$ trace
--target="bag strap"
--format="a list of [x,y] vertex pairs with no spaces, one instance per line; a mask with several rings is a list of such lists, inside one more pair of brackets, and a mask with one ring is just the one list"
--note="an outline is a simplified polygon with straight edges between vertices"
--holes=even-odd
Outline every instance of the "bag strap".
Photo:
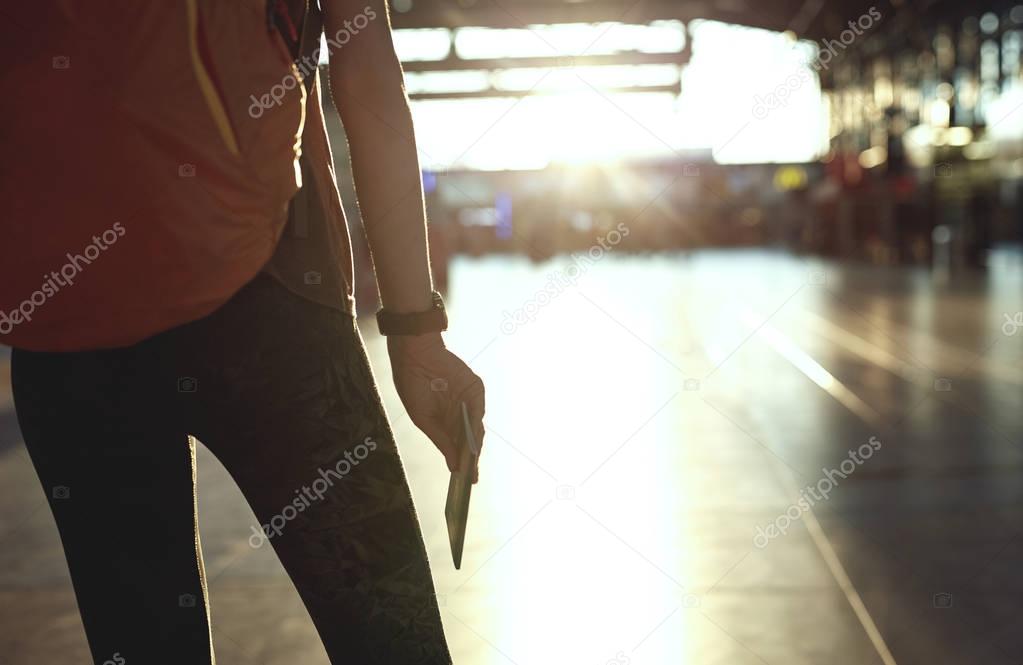
[[[311,100],[312,88],[315,82],[319,64],[318,59],[323,29],[323,16],[317,0],[304,0],[305,6],[300,37],[297,44],[298,60],[302,65],[302,72],[307,71],[305,63],[312,63],[313,70],[302,77],[307,94],[307,99]],[[299,238],[307,238],[309,235],[310,205],[317,205],[309,187],[305,185],[292,199],[288,211],[288,226],[292,235]],[[309,166],[307,154],[304,150],[298,159],[302,173],[303,183],[310,183],[313,177]]]
[[324,26],[323,17],[318,0],[305,0],[305,8],[299,46],[300,62],[304,63],[309,62],[313,65],[314,69],[312,74],[304,77],[304,82],[307,90],[307,94],[311,94],[312,86],[315,79],[315,73],[318,69],[319,65],[318,59]]
[[268,25],[279,32],[287,44],[292,57],[302,64],[304,72],[308,62],[314,66],[314,73],[303,77],[307,93],[311,93],[312,86],[319,63],[313,59],[314,54],[318,54],[324,25],[322,11],[317,0],[302,0],[303,6],[301,30],[297,29],[292,20],[288,0],[267,0],[267,11]]

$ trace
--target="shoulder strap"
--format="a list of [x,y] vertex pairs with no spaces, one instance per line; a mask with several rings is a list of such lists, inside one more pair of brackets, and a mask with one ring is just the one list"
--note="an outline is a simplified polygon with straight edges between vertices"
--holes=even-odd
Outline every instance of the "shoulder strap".
[[[317,0],[267,0],[267,19],[269,29],[278,31],[286,43],[302,74],[308,94],[315,79],[315,73],[318,66],[318,59],[312,57],[318,54],[323,28],[323,16]],[[302,26],[299,31],[292,20],[293,9],[296,13],[301,5]]]
[[304,15],[299,47],[300,62],[307,63],[306,67],[312,67],[312,74],[304,76],[304,82],[308,93],[311,93],[312,86],[315,80],[315,73],[319,65],[318,59],[321,42],[321,36],[323,32],[323,16],[317,0],[306,0],[306,5]]

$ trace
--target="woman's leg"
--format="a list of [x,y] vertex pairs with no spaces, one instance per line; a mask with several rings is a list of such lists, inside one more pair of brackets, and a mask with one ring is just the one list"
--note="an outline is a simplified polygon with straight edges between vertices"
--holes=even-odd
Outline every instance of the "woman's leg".
[[254,531],[249,544],[274,547],[305,603],[333,663],[443,665],[450,663],[428,561],[404,472],[355,323],[351,317],[299,298],[268,278],[260,278],[208,321],[209,327],[189,333],[199,351],[189,356],[196,365],[179,367],[181,375],[198,376],[203,365],[219,369],[199,378],[198,392],[205,417],[197,434],[233,475],[266,531]]
[[187,437],[173,411],[178,386],[151,361],[157,351],[152,344],[114,351],[82,353],[37,353],[13,351],[12,380],[18,417],[26,445],[57,523],[94,662],[211,664],[212,660],[208,616],[196,539],[193,484],[194,456]]

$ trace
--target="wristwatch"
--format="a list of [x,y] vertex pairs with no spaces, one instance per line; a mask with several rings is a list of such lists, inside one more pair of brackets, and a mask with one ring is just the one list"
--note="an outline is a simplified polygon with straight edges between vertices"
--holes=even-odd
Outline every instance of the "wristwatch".
[[387,336],[418,335],[447,331],[448,321],[446,311],[440,294],[435,291],[431,294],[432,302],[430,309],[421,312],[407,313],[393,313],[381,308],[376,315],[380,335]]

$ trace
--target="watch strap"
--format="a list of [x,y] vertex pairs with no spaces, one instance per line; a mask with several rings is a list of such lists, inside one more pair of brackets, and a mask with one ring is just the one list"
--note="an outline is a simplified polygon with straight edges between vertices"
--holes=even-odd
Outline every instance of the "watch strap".
[[377,312],[376,316],[380,334],[384,336],[403,335],[419,335],[447,331],[448,321],[446,311],[440,294],[435,291],[432,294],[432,304],[430,309],[421,312],[407,313],[395,313],[382,309]]

